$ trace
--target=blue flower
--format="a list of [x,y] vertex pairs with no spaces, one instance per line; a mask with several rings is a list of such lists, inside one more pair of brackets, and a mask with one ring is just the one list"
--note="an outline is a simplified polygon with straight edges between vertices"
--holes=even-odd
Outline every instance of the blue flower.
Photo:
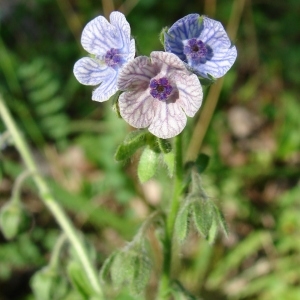
[[84,49],[92,55],[92,57],[84,57],[75,63],[73,72],[78,81],[85,85],[99,86],[92,92],[92,100],[100,101],[100,102],[108,100],[117,90],[117,81],[119,72],[126,63],[134,58],[135,52],[135,43],[134,39],[130,39],[130,27],[124,15],[119,12],[112,12],[110,16],[110,23],[102,16],[98,16],[87,24],[82,32],[81,43]]
[[173,137],[179,134],[186,126],[187,116],[193,117],[201,106],[203,95],[201,86],[197,76],[188,71],[183,62],[175,54],[159,51],[155,51],[150,54],[150,58],[143,56],[139,56],[125,66],[120,73],[118,81],[118,86],[120,90],[124,91],[119,98],[119,106],[121,117],[132,126],[138,128],[146,128],[157,137],[165,139]]
[[187,66],[190,70],[201,77],[208,78],[211,76],[215,78],[220,78],[229,70],[235,61],[237,54],[236,47],[232,45],[230,40],[224,28],[221,23],[204,16],[200,16],[197,14],[190,14],[174,23],[168,30],[164,32],[164,46],[166,51],[176,54]]

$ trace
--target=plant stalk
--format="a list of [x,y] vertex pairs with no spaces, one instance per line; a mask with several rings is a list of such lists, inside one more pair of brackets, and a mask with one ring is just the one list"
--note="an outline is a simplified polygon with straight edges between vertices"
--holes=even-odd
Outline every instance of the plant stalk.
[[38,169],[35,163],[25,140],[16,125],[0,94],[0,115],[3,121],[10,133],[15,145],[27,168],[28,172],[30,172],[39,192],[39,194],[43,202],[53,215],[61,228],[64,232],[77,254],[92,286],[100,299],[104,299],[102,290],[98,280],[96,271],[88,257],[87,253],[72,223],[64,211],[54,198],[51,193],[45,181],[38,173]]
[[171,286],[172,267],[173,241],[174,227],[180,203],[180,198],[182,193],[183,181],[183,167],[182,144],[182,138],[181,134],[175,137],[175,166],[174,181],[173,196],[170,205],[170,209],[168,213],[166,221],[166,225],[164,245],[164,253],[163,272],[162,276],[158,295],[158,299],[163,300],[167,300],[170,298]]

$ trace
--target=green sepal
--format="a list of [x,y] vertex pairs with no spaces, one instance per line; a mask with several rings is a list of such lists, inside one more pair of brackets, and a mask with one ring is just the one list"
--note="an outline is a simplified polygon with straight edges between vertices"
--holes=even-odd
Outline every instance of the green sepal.
[[9,202],[4,205],[1,209],[0,214],[0,227],[2,232],[6,239],[12,239],[18,235],[16,234],[18,234],[27,229],[29,222],[30,224],[28,215],[23,208],[21,203],[18,201],[14,201],[10,200]]
[[159,157],[159,153],[158,153],[150,148],[151,147],[146,147],[143,151],[142,156],[141,154],[140,160],[138,165],[138,169],[137,171],[139,180],[143,183],[147,181],[152,178],[155,174],[157,170],[158,163]]
[[174,152],[168,152],[170,153],[163,154],[163,160],[167,168],[169,177],[173,177],[174,173],[175,161],[175,156]]
[[193,168],[196,169],[199,174],[203,173],[207,167],[208,166],[210,157],[207,155],[203,153],[200,153],[196,159],[195,161],[189,161],[185,164],[185,168],[187,171],[193,169]]
[[208,78],[203,77],[199,76],[198,77],[198,78],[200,82],[201,86],[209,86],[215,83],[217,79],[212,76],[209,74],[207,74]]
[[214,243],[218,233],[218,225],[215,218],[214,218],[210,229],[207,238],[206,238],[209,244],[213,244]]
[[176,217],[175,228],[175,238],[177,238],[180,242],[184,242],[185,238],[186,239],[188,232],[190,220],[190,212],[191,206],[188,200],[181,208],[178,213]]
[[170,153],[172,151],[172,147],[171,143],[167,140],[165,139],[157,138],[157,141],[160,151],[161,152],[165,154]]
[[145,128],[144,130],[136,130],[129,133],[124,140],[119,146],[115,154],[115,160],[120,161],[128,159],[141,147],[145,146],[147,143],[147,136],[148,132]]
[[172,295],[174,298],[174,300],[200,300],[200,298],[194,296],[187,290],[184,287],[178,280],[176,280],[172,282]]
[[216,220],[219,225],[222,229],[225,235],[227,236],[229,235],[229,231],[228,226],[226,222],[225,218],[221,210],[215,205],[214,204],[213,210],[214,208],[215,218]]
[[207,199],[203,199],[201,196],[201,198],[194,202],[192,208],[194,221],[197,231],[201,234],[206,238],[208,238],[209,234],[214,218],[214,212],[212,203]]
[[200,17],[199,15],[198,21],[200,25],[202,25],[204,18],[204,17],[202,14]]
[[30,284],[36,299],[46,300],[51,299],[52,295],[51,291],[53,286],[55,282],[55,273],[48,267],[44,267],[44,268],[34,274],[31,280]]
[[164,43],[165,37],[164,36],[166,32],[167,34],[168,28],[169,27],[164,27],[161,31],[159,35],[159,40],[163,46],[164,48]]
[[116,114],[118,118],[122,118],[120,114],[118,102],[118,100],[122,92],[121,91],[117,91],[116,93],[109,98],[109,102],[112,103],[112,108],[113,110]]
[[79,292],[83,299],[90,299],[90,297],[94,295],[95,297],[95,293],[88,279],[85,274],[85,272],[82,267],[77,261],[73,260],[72,260],[68,263],[67,270],[68,276],[74,288]]
[[195,162],[195,165],[197,170],[199,174],[203,173],[207,167],[208,166],[210,157],[207,155],[203,153],[199,154]]
[[43,300],[62,299],[67,292],[67,284],[66,280],[64,280],[60,274],[57,274],[56,270],[48,266],[46,266],[40,270],[35,273],[31,278],[30,283],[31,288],[36,299]]
[[112,267],[113,262],[115,258],[119,252],[120,251],[115,251],[105,260],[102,266],[99,274],[100,282],[104,283],[109,277],[111,267]]
[[112,263],[111,270],[111,274],[113,285],[118,288],[125,286],[129,287],[133,294],[140,294],[145,288],[148,282],[150,277],[152,264],[149,258],[149,256],[143,243],[131,243],[118,252],[114,259]]

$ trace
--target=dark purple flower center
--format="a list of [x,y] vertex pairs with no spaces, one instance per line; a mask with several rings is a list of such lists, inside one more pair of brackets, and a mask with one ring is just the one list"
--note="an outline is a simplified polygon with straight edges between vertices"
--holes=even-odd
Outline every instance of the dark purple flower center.
[[171,85],[169,83],[168,79],[164,77],[163,77],[159,79],[158,80],[154,79],[151,80],[149,85],[150,89],[150,93],[153,97],[158,99],[161,100],[166,100],[171,93],[173,89]]
[[193,38],[189,40],[188,41],[187,45],[184,46],[184,53],[189,61],[190,60],[191,60],[196,63],[206,63],[206,61],[211,59],[213,56],[213,52],[212,48],[208,45],[202,42],[200,39]]
[[114,67],[112,68],[119,67],[123,64],[123,62],[122,56],[119,51],[119,50],[113,48],[108,51],[107,52],[104,58],[105,58],[105,63],[110,67]]

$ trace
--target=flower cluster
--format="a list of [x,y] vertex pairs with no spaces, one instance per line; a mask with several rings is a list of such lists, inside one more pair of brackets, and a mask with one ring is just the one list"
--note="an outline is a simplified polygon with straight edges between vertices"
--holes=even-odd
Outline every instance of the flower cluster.
[[90,53],[93,57],[85,57],[76,62],[74,69],[75,76],[81,84],[99,86],[93,91],[92,99],[98,101],[106,101],[118,90],[123,92],[120,96],[118,102],[120,113],[123,119],[135,128],[147,128],[155,136],[165,139],[178,135],[185,127],[187,120],[187,116],[193,117],[201,106],[203,95],[202,88],[198,76],[203,78],[210,79],[222,77],[232,66],[237,56],[236,48],[231,43],[221,23],[197,14],[191,14],[179,20],[163,33],[165,51],[153,51],[149,57],[141,56],[135,58],[135,41],[130,38],[130,27],[124,15],[119,12],[112,12],[110,16],[110,24],[104,17],[100,16],[88,23],[83,31],[81,41],[83,48]]

